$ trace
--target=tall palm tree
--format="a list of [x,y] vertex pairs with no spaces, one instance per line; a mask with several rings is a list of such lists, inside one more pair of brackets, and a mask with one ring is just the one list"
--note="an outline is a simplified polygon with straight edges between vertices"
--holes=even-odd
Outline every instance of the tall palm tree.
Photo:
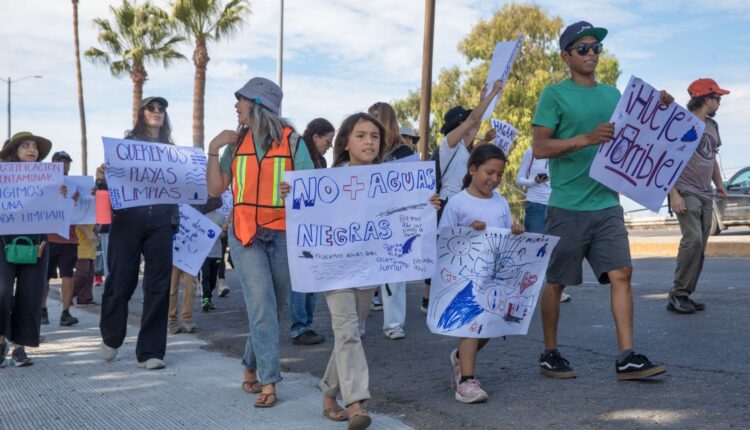
[[133,82],[133,94],[132,115],[134,124],[137,116],[137,107],[143,95],[143,86],[148,77],[145,65],[148,62],[161,62],[163,66],[167,67],[176,60],[186,58],[176,50],[176,45],[186,39],[181,36],[173,36],[169,22],[169,14],[147,1],[140,5],[133,1],[124,0],[119,8],[110,6],[114,19],[115,28],[107,19],[95,18],[94,23],[99,28],[98,41],[106,48],[106,52],[94,47],[90,48],[83,54],[91,61],[109,66],[111,73],[116,79],[129,74]]
[[183,34],[194,41],[195,47],[193,54],[193,60],[195,67],[193,106],[193,146],[204,148],[204,103],[207,65],[210,59],[208,54],[207,43],[233,34],[243,26],[246,18],[250,11],[249,3],[245,0],[231,0],[222,7],[223,0],[176,0],[172,5],[172,19]]
[[74,43],[75,49],[76,71],[78,97],[79,113],[81,133],[81,147],[82,173],[85,177],[87,174],[87,143],[86,126],[84,104],[82,82],[79,41],[78,24],[78,6],[79,0],[72,0],[73,12]]

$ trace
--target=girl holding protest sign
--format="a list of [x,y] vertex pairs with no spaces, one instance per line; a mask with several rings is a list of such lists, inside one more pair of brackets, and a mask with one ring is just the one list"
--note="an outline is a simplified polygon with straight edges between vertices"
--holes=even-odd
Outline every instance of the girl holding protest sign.
[[[487,227],[508,228],[516,235],[524,232],[523,226],[512,223],[510,208],[505,198],[499,195],[496,189],[500,184],[507,160],[502,150],[493,144],[483,144],[473,148],[468,161],[468,172],[463,179],[463,190],[449,200],[443,212],[438,228],[453,227],[470,227],[481,231]],[[476,358],[478,351],[488,343],[489,339],[460,338],[458,348],[452,352],[450,358],[453,371],[453,385],[456,390],[455,395],[456,400],[466,403],[474,403],[487,401],[487,394],[481,387],[478,380],[475,376]]]
[[[0,367],[4,367],[9,363],[18,367],[34,364],[26,353],[25,346],[38,347],[40,336],[41,309],[44,287],[46,282],[49,254],[47,245],[47,237],[44,233],[29,236],[17,235],[3,235],[0,250]],[[43,160],[51,151],[51,142],[47,139],[28,132],[19,132],[5,142],[0,153],[0,162],[38,162]],[[28,260],[15,258],[13,250],[24,246],[33,246],[35,250]],[[5,360],[10,346],[8,339],[14,344],[10,360]],[[64,196],[67,190],[64,185],[60,191]]]
[[[257,394],[255,407],[273,407],[277,401],[275,384],[281,381],[279,341],[279,317],[285,305],[291,286],[286,247],[286,234],[285,209],[280,184],[284,171],[312,169],[314,166],[306,145],[287,121],[279,116],[283,94],[280,88],[269,79],[253,78],[235,93],[239,127],[239,131],[223,130],[209,144],[207,172],[208,193],[212,196],[220,196],[232,184],[234,203],[229,230],[229,244],[234,265],[239,272],[249,320],[249,333],[242,362],[244,378],[242,385],[244,391]],[[219,160],[219,149],[229,145]]]
[[[172,239],[180,221],[177,204],[161,204],[127,208],[113,211],[109,237],[110,241],[107,258],[110,273],[106,278],[102,297],[100,329],[102,335],[101,356],[107,362],[114,359],[126,336],[128,303],[137,285],[142,254],[144,259],[143,304],[141,324],[136,347],[138,366],[150,370],[165,368],[164,357],[166,352],[167,330],[167,317],[169,305],[170,279],[172,268]],[[124,138],[128,139],[172,145],[170,122],[166,110],[168,103],[163,97],[147,97],[139,103],[136,121],[133,128]],[[96,171],[97,188],[106,190],[105,171],[107,165],[103,164]]]

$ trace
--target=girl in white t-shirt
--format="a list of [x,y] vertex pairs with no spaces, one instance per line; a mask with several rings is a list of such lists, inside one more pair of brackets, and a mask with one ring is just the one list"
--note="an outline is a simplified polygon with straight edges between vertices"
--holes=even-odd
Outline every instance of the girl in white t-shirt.
[[[443,212],[439,227],[470,227],[481,231],[487,227],[508,228],[516,235],[524,232],[523,226],[513,223],[509,206],[505,198],[499,195],[496,189],[500,184],[507,160],[501,149],[491,144],[484,144],[474,148],[468,160],[468,172],[463,181],[464,189],[449,200]],[[455,399],[465,403],[475,403],[487,400],[487,394],[481,387],[475,376],[475,369],[477,352],[487,344],[490,339],[460,338],[458,348],[451,353],[451,362],[453,369],[453,383],[456,388]]]

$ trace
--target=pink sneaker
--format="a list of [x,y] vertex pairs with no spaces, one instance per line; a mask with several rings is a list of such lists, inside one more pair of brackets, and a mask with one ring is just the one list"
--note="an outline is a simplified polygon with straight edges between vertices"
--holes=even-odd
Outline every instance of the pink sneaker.
[[474,379],[470,379],[458,385],[455,395],[456,400],[465,403],[477,403],[486,401],[488,397],[487,393],[482,389],[478,381]]
[[451,388],[455,390],[457,389],[461,379],[460,366],[458,356],[458,350],[456,349],[451,352],[450,357],[452,369]]

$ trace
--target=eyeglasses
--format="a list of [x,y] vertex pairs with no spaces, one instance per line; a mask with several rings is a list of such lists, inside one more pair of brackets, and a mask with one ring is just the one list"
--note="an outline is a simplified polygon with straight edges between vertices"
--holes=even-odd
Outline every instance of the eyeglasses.
[[573,46],[568,49],[568,52],[575,50],[579,56],[583,56],[587,54],[591,48],[596,55],[601,53],[603,49],[603,44],[599,42],[593,43],[581,43],[577,45]]
[[166,109],[164,106],[158,105],[149,104],[147,105],[146,106],[146,110],[153,113],[156,112],[164,113]]

